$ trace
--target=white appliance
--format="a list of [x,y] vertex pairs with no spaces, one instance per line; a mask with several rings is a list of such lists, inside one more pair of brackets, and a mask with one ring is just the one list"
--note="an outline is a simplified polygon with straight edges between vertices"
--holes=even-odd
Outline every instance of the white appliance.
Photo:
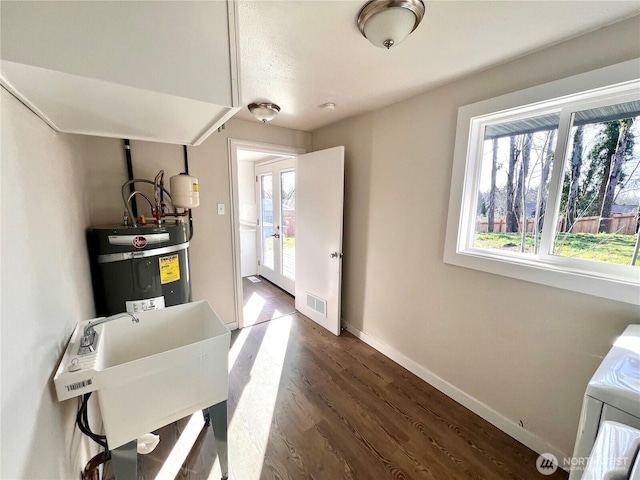
[[640,448],[640,430],[613,421],[605,421],[601,423],[597,438],[582,476],[586,480],[612,480],[617,479],[640,480],[640,463],[636,457]]
[[[627,442],[614,440],[622,438],[633,438],[636,430],[640,439],[640,325],[630,325],[616,341],[589,382],[585,393],[580,421],[571,466],[570,480],[602,480],[606,478],[627,479],[636,477],[640,467],[634,467],[638,462],[638,452],[636,447]],[[602,465],[610,465],[611,469],[607,471]]]

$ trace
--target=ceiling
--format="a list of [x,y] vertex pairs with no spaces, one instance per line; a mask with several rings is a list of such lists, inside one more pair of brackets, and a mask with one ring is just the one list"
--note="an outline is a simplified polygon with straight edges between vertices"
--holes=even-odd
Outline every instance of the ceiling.
[[[251,102],[268,101],[279,105],[282,111],[270,124],[301,130],[310,131],[341,119],[399,101],[458,78],[616,22],[640,13],[640,1],[455,1],[425,1],[426,12],[422,23],[405,41],[388,51],[371,45],[360,33],[355,19],[366,1],[342,0],[274,0],[249,1],[238,0],[238,24],[240,51],[242,109],[235,117],[256,121],[245,106]],[[326,102],[337,103],[334,111],[323,110],[319,106]]]
[[246,150],[238,149],[236,153],[238,162],[239,161],[249,162],[253,163],[266,161],[283,159],[292,158],[292,157],[271,154],[263,152],[250,150]]

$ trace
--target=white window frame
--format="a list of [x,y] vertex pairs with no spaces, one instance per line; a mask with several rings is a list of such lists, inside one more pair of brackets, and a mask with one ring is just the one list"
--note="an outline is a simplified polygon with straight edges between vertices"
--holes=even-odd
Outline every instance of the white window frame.
[[[444,257],[446,263],[615,300],[640,305],[640,268],[552,255],[562,184],[564,166],[573,112],[613,103],[622,103],[640,98],[640,59],[630,61],[473,104],[459,107]],[[554,213],[544,223],[539,253],[535,255],[473,247],[484,135],[485,126],[550,112],[561,112],[547,202],[547,212]]]

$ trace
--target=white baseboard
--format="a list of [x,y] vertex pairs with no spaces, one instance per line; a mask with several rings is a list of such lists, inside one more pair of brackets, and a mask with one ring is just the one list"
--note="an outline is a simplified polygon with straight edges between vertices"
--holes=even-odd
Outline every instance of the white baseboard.
[[435,388],[470,410],[510,436],[539,454],[546,453],[551,453],[559,459],[562,465],[562,458],[570,458],[571,456],[545,441],[536,435],[524,429],[517,424],[470,395],[435,374],[393,348],[381,342],[360,330],[342,319],[343,327],[352,334],[375,349],[411,372]]

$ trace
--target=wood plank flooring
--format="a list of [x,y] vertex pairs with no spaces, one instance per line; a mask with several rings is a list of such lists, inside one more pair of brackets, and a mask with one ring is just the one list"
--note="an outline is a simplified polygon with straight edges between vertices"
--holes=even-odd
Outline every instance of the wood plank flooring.
[[[337,338],[300,314],[292,314],[233,333],[230,357],[229,417],[230,480],[287,479],[339,480],[426,479],[432,480],[568,478],[567,474],[559,469],[553,476],[541,476],[534,465],[538,455],[347,332]],[[201,436],[177,479],[219,479],[219,468],[212,466],[215,460],[211,430],[207,429]],[[141,471],[140,478],[150,478]]]
[[247,276],[242,279],[243,287],[243,309],[244,325],[249,326],[293,313],[295,312],[294,297],[274,285],[262,277],[257,277],[260,281],[256,283],[251,282]]

